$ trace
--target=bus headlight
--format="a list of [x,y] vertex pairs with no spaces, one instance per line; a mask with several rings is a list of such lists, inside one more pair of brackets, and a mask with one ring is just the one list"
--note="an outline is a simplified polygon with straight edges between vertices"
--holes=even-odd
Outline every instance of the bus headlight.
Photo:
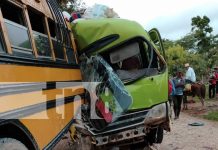
[[158,104],[160,105],[155,106],[150,110],[146,116],[145,121],[145,123],[149,123],[153,121],[159,121],[157,120],[165,118],[167,113],[166,112],[166,104],[164,103],[162,104]]

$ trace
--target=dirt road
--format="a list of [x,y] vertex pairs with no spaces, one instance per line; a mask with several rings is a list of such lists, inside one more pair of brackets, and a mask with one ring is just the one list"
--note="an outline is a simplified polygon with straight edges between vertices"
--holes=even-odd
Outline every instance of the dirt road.
[[[218,150],[218,123],[216,122],[206,120],[193,117],[190,116],[184,113],[182,113],[179,119],[180,120],[173,120],[172,129],[171,133],[166,133],[164,137],[163,143],[157,147],[160,150]],[[188,124],[194,122],[200,122],[204,123],[204,126],[189,126]]]
[[[218,101],[211,101],[213,102],[207,101],[209,102],[206,102],[207,107],[207,111],[199,111],[199,108],[201,108],[201,103],[189,104],[189,110],[186,110],[186,112],[181,114],[179,120],[172,121],[172,131],[168,133],[165,133],[163,143],[160,145],[156,145],[155,144],[154,149],[161,150],[218,150],[218,122],[211,121],[199,118],[202,114],[204,114],[209,110],[218,110]],[[64,150],[71,150],[71,141],[68,134],[54,149],[55,150],[63,149]],[[199,122],[204,123],[204,126],[189,126],[188,123]],[[197,117],[193,117],[190,115],[199,116]]]

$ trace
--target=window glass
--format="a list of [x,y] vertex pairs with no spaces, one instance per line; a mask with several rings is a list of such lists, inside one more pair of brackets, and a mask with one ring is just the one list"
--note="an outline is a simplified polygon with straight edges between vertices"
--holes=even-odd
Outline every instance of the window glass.
[[49,26],[49,28],[52,39],[52,41],[54,48],[55,57],[59,59],[65,59],[64,56],[64,47],[66,50],[66,55],[69,63],[74,64],[76,64],[75,54],[74,53],[71,43],[70,35],[67,29],[62,24],[62,26],[59,24],[54,24],[56,23],[52,20],[50,19],[48,20]]
[[68,62],[72,64],[76,64],[76,60],[74,50],[71,48],[66,48],[67,58],[68,58]]
[[31,25],[33,31],[33,35],[35,42],[37,50],[38,55],[40,56],[51,57],[51,50],[49,42],[48,35],[47,36],[45,25],[44,18],[43,14],[40,14],[40,13],[30,9],[28,9],[29,16]]
[[72,47],[71,42],[70,36],[68,33],[66,37],[66,43],[65,41],[66,45],[66,53],[68,60],[68,62],[72,64],[76,64],[76,60],[75,55],[73,48],[70,47]]
[[27,50],[31,51],[31,45],[28,34],[28,30],[24,22],[23,14],[22,9],[11,4],[5,1],[3,1],[1,8],[2,13],[5,20],[5,25],[6,25],[9,37],[12,47],[13,48],[18,49]]
[[163,71],[164,67],[165,66],[163,61],[161,59],[159,55],[158,57],[156,50],[155,52],[154,48],[152,48],[153,54],[151,58],[152,59],[151,68],[158,68],[156,69],[160,72]]
[[4,52],[4,50],[3,41],[1,33],[0,34],[0,53]]
[[38,55],[43,56],[45,56],[50,57],[51,55],[50,45],[49,43],[48,36],[43,34],[41,34],[37,32],[33,32],[33,34],[37,50],[38,54]]
[[55,57],[59,59],[64,59],[64,53],[63,48],[63,44],[60,44],[62,43],[56,40],[58,39],[52,38],[52,41],[54,48]]
[[19,48],[17,49],[21,48],[25,50],[31,50],[31,44],[29,39],[28,32],[27,28],[18,24],[5,19],[5,23],[8,31],[9,38],[13,48]]
[[60,27],[58,27],[56,28],[55,22],[49,19],[48,21],[50,33],[52,38],[52,41],[54,49],[55,57],[58,59],[65,59],[64,57],[63,42],[61,41],[61,37],[62,33],[61,32]]

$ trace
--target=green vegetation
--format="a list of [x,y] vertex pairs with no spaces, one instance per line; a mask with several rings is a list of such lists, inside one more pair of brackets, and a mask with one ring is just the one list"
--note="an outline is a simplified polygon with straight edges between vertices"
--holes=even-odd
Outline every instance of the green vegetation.
[[74,11],[80,11],[85,9],[85,3],[81,1],[83,0],[57,0],[57,1],[59,4],[62,10],[64,10],[70,13],[72,13]]
[[218,35],[213,35],[212,33],[213,29],[210,25],[210,20],[207,16],[199,17],[201,16],[197,16],[192,18],[191,22],[192,28],[189,33],[180,39],[175,41],[170,40],[168,39],[164,39],[163,41],[164,47],[166,51],[168,65],[169,67],[169,71],[171,75],[174,73],[177,68],[185,68],[183,67],[185,63],[190,63],[190,64],[194,69],[197,75],[197,79],[200,80],[208,75],[208,68],[218,65]]
[[206,115],[204,115],[204,118],[210,120],[218,121],[218,111],[214,111],[210,112]]

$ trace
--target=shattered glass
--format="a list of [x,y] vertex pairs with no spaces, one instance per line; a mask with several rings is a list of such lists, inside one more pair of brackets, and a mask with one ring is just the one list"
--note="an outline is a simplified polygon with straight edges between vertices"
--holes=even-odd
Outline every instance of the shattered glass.
[[92,86],[93,82],[99,83],[96,88],[96,94],[99,100],[103,101],[105,108],[107,108],[112,115],[112,119],[108,121],[111,122],[115,121],[118,117],[120,115],[128,110],[132,103],[132,98],[131,96],[125,88],[123,83],[113,70],[111,66],[100,56],[92,56],[89,58],[83,55],[81,57],[80,55],[82,77],[84,82],[88,82],[90,83],[89,88],[91,88],[92,90],[93,84]]

